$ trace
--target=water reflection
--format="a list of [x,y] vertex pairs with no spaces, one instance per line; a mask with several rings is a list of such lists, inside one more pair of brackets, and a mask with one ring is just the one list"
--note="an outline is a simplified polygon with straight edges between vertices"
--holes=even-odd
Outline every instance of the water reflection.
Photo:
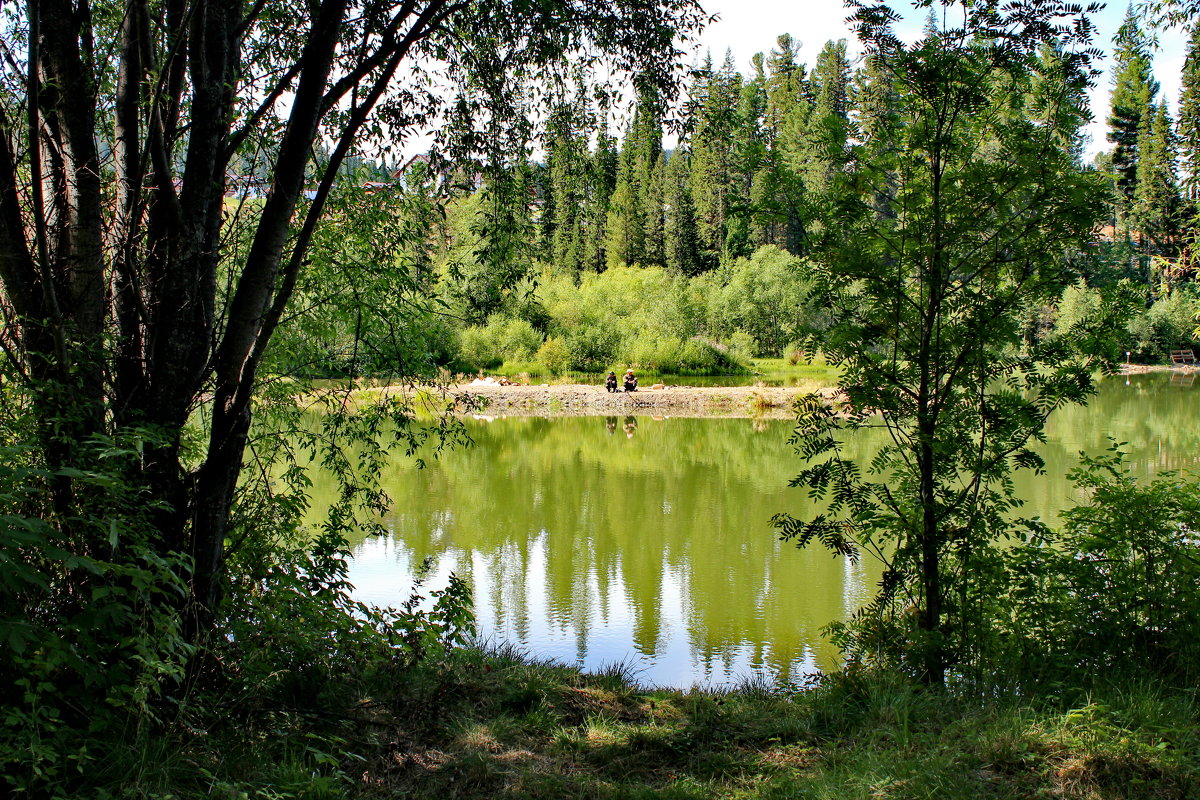
[[[357,543],[350,575],[362,600],[395,604],[407,593],[412,566],[431,556],[442,574],[455,570],[473,585],[482,632],[527,646],[532,652],[593,668],[618,660],[635,660],[648,684],[726,683],[755,670],[787,678],[802,670],[833,667],[838,655],[819,634],[822,627],[851,613],[873,589],[879,567],[834,560],[820,549],[801,551],[775,540],[768,519],[778,510],[804,515],[808,497],[786,485],[800,465],[786,444],[789,423],[777,421],[624,418],[617,437],[617,417],[556,419],[514,418],[469,423],[476,446],[448,453],[419,471],[408,461],[394,463],[384,482],[396,505],[386,521],[391,536]],[[1089,408],[1066,408],[1049,425],[1045,475],[1021,474],[1016,485],[1028,504],[1022,513],[1052,518],[1073,498],[1065,476],[1079,450],[1102,451],[1108,434],[1131,443],[1133,469],[1140,473],[1196,464],[1200,434],[1192,424],[1194,390],[1163,375],[1111,380]],[[852,455],[868,459],[879,441],[866,436],[855,442]]]

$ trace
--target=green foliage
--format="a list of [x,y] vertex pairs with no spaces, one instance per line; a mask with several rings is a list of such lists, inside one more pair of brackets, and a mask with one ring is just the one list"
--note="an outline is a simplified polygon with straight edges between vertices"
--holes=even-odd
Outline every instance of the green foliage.
[[[150,523],[157,504],[129,478],[130,468],[161,440],[161,433],[146,428],[86,443],[93,470],[70,472],[77,492],[104,496],[106,515],[51,524],[54,514],[39,515],[38,493],[64,477],[63,470],[47,470],[28,441],[32,429],[28,402],[5,380],[3,467],[0,471],[0,642],[0,677],[14,689],[0,700],[0,770],[6,791],[49,797],[99,796],[106,785],[129,786],[146,767],[130,776],[113,767],[140,748],[150,748],[173,727],[221,728],[230,709],[340,708],[357,701],[364,682],[381,671],[396,672],[468,641],[474,630],[469,587],[455,578],[431,593],[415,593],[400,609],[377,609],[352,599],[346,576],[346,536],[387,503],[373,482],[393,446],[413,447],[430,438],[453,441],[457,427],[414,427],[409,406],[392,402],[349,409],[340,395],[313,395],[324,411],[315,425],[295,404],[295,384],[281,385],[263,398],[253,451],[259,471],[248,476],[231,520],[226,602],[209,638],[190,642],[183,627],[191,559],[159,553],[159,531]],[[305,465],[317,459],[340,479],[341,497],[330,504],[320,532],[299,526],[312,501]],[[184,743],[172,742],[160,756],[169,764]],[[320,746],[333,750],[337,742],[326,739]]]
[[[617,267],[598,275],[584,275],[579,285],[552,276],[542,283],[541,294],[550,319],[549,333],[562,339],[570,353],[569,369],[586,372],[602,372],[617,362],[639,369],[678,374],[724,374],[742,372],[746,368],[723,346],[697,335],[705,329],[701,302],[696,302],[712,284],[711,275],[690,279],[656,268]],[[733,332],[727,324],[718,335]]]
[[1133,353],[1133,357],[1146,362],[1166,362],[1172,349],[1193,349],[1197,343],[1194,332],[1197,299],[1195,291],[1188,285],[1159,298],[1144,312],[1128,322],[1129,341],[1127,349]]
[[1089,287],[1081,281],[1064,289],[1056,309],[1054,324],[1054,333],[1060,336],[1071,336],[1072,332],[1092,319],[1102,310],[1103,298],[1101,292],[1097,289]]
[[536,358],[551,374],[558,375],[566,371],[570,363],[571,353],[569,349],[562,339],[557,337],[548,337],[536,353]]
[[486,326],[474,326],[463,329],[459,335],[457,363],[468,372],[492,369],[506,361],[523,362],[530,361],[542,346],[543,337],[527,320],[493,315]]
[[471,326],[460,331],[457,357],[458,363],[471,371],[489,369],[499,366],[504,359],[494,331],[482,326]]
[[993,662],[1015,680],[1067,683],[1077,681],[1078,672],[1143,678],[1152,675],[1190,685],[1195,679],[1200,657],[1200,609],[1191,590],[1200,580],[1200,486],[1193,477],[1165,471],[1142,483],[1130,476],[1121,450],[1115,443],[1106,455],[1082,458],[1081,466],[1069,473],[1085,500],[1067,511],[1059,531],[1039,524],[1028,539],[1014,547],[1005,557],[1003,587],[994,601],[993,633],[998,651]]
[[431,178],[419,163],[410,170],[404,181],[375,192],[363,192],[357,185],[362,176],[354,174],[334,191],[315,233],[303,282],[296,292],[297,311],[280,328],[267,355],[266,367],[277,374],[318,377],[345,377],[394,373],[428,376],[452,357],[455,333],[443,315],[446,307],[433,292],[438,280],[433,271],[433,247],[445,222],[431,195]]
[[[127,480],[127,471],[162,434],[149,429],[125,431],[115,436],[98,436],[79,444],[93,466],[87,470],[48,467],[36,446],[31,403],[10,374],[0,380],[0,578],[0,681],[10,688],[0,700],[0,784],[6,792],[66,796],[71,786],[86,785],[88,773],[105,757],[108,745],[100,734],[141,722],[153,723],[170,710],[163,704],[183,683],[186,666],[196,647],[184,635],[179,609],[186,597],[191,561],[182,554],[161,554],[150,518],[155,500]],[[40,495],[68,478],[80,495],[106,498],[104,517],[59,519],[40,504]]]
[[1181,183],[1186,199],[1194,203],[1200,199],[1200,27],[1192,26],[1181,79],[1182,89],[1179,104],[1179,146]]
[[725,285],[715,289],[708,299],[707,324],[711,333],[722,338],[732,337],[738,330],[751,337],[757,344],[753,356],[773,356],[781,354],[789,342],[795,340],[804,330],[818,327],[819,313],[810,301],[811,285],[800,260],[773,246],[768,245],[758,249],[750,258],[738,259],[728,266],[721,276]]
[[1140,20],[1131,5],[1114,41],[1116,60],[1114,83],[1110,103],[1108,140],[1114,144],[1113,167],[1115,171],[1119,205],[1126,207],[1133,201],[1138,184],[1138,167],[1140,156],[1140,133],[1149,121],[1153,112],[1152,108],[1159,86],[1151,71],[1150,44],[1140,25]]
[[1139,131],[1138,146],[1137,183],[1131,215],[1149,245],[1160,251],[1171,250],[1176,247],[1181,225],[1181,204],[1176,173],[1177,149],[1173,125],[1164,102],[1150,108]]
[[[1083,401],[1093,390],[1091,370],[1112,355],[1104,336],[1123,321],[1124,302],[1110,300],[1068,336],[1053,336],[1030,347],[1023,342],[1022,313],[1056,299],[1070,276],[1061,256],[1085,243],[1100,213],[1100,186],[1074,159],[1080,88],[1087,80],[1081,65],[1038,58],[1041,45],[1066,47],[1067,41],[1044,41],[1047,30],[1014,6],[1003,12],[1025,35],[994,43],[981,34],[998,23],[988,12],[967,10],[962,28],[929,28],[921,41],[907,47],[892,35],[890,9],[855,3],[860,36],[891,79],[897,109],[850,156],[857,168],[834,188],[840,204],[823,222],[829,228],[810,272],[818,302],[830,313],[829,329],[811,333],[807,344],[840,368],[844,404],[834,409],[816,395],[801,404],[793,442],[808,465],[793,484],[805,486],[825,507],[806,522],[777,514],[780,535],[800,545],[817,542],[844,557],[872,556],[885,564],[879,593],[838,636],[853,657],[881,660],[940,685],[949,669],[970,679],[985,628],[972,611],[990,589],[986,579],[1018,503],[1012,492],[1011,471],[1043,466],[1028,444],[1040,438],[1046,415],[1066,404]],[[846,454],[849,433],[882,424],[891,438],[867,464]],[[1051,106],[1030,89],[1038,70],[1052,70],[1058,98]],[[1036,125],[1025,111],[1031,104],[1048,117]],[[1058,34],[1087,38],[1085,27]],[[879,213],[880,198],[886,198],[889,213]]]

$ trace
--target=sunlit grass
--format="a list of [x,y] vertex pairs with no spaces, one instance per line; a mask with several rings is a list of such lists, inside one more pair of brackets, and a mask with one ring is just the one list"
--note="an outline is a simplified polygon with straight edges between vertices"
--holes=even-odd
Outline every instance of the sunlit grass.
[[[500,655],[460,654],[441,677],[443,700],[430,706],[427,698],[409,696],[395,707],[424,709],[419,725],[437,744],[439,756],[428,767],[389,779],[386,796],[416,797],[639,798],[949,798],[1192,798],[1200,796],[1200,751],[1197,747],[1198,708],[1193,697],[1146,687],[1100,692],[1083,704],[1049,700],[959,698],[882,675],[827,679],[808,689],[786,689],[755,681],[737,690],[717,692],[641,689],[615,668],[595,677],[549,664],[529,664],[512,652]],[[401,731],[412,722],[396,718]]]

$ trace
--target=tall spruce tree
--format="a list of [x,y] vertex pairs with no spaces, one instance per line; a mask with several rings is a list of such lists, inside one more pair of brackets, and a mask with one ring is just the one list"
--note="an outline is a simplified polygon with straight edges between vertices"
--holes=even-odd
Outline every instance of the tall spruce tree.
[[1182,75],[1182,89],[1179,106],[1178,145],[1181,187],[1187,200],[1194,204],[1200,201],[1200,24],[1193,27],[1189,40]]
[[766,231],[760,215],[756,214],[756,202],[766,178],[768,140],[763,122],[767,103],[765,57],[759,52],[752,59],[753,74],[742,84],[735,124],[724,252],[727,258],[746,257],[757,247],[766,243]]
[[605,109],[599,111],[600,121],[596,137],[596,148],[590,159],[588,171],[588,188],[582,261],[582,268],[597,272],[603,271],[607,266],[607,224],[611,198],[615,190],[619,168],[619,156],[615,138],[609,133]]
[[847,155],[850,72],[846,41],[827,42],[819,54],[811,78],[813,105],[809,115],[803,141],[805,187],[820,209],[832,206],[828,197],[835,175],[845,166]]
[[800,253],[804,230],[802,209],[804,194],[802,182],[788,163],[786,132],[790,127],[799,106],[806,101],[807,82],[805,66],[797,61],[799,45],[788,33],[777,37],[777,47],[768,54],[766,61],[766,106],[762,123],[765,147],[762,166],[756,174],[751,190],[751,201],[764,244],[773,244],[794,254]]
[[1145,120],[1151,112],[1159,87],[1151,72],[1150,43],[1141,28],[1139,19],[1131,4],[1114,40],[1116,61],[1110,103],[1108,141],[1114,145],[1112,160],[1118,194],[1118,219],[1126,220],[1136,193],[1139,152],[1138,148],[1139,134]]
[[620,155],[616,185],[609,199],[605,228],[605,250],[606,266],[610,268],[636,262],[640,256],[643,240],[642,219],[639,208],[633,152],[628,137]]
[[631,125],[627,131],[620,155],[616,184],[609,205],[606,227],[606,258],[608,266],[622,264],[662,264],[663,165],[662,160],[662,119],[660,102],[650,93],[641,93]]
[[589,116],[580,98],[554,108],[548,121],[545,164],[540,189],[542,203],[541,220],[543,239],[543,257],[560,268],[577,272],[582,266],[587,207],[589,154],[588,150]]
[[726,234],[725,226],[729,198],[734,136],[737,125],[737,111],[742,79],[735,69],[731,53],[727,52],[722,68],[714,73],[709,62],[704,75],[703,94],[698,107],[691,143],[692,161],[691,169],[692,191],[702,255],[706,267],[716,267],[724,250]]
[[877,54],[868,54],[855,72],[850,91],[850,114],[854,129],[854,138],[867,144],[878,138],[881,132],[889,129],[898,110],[898,96],[894,86],[893,77]]
[[690,183],[690,152],[682,141],[671,155],[666,166],[664,252],[667,268],[671,271],[691,276],[699,272],[702,263],[699,252],[699,242]]
[[1142,125],[1139,138],[1139,155],[1136,190],[1133,209],[1133,217],[1140,233],[1147,245],[1160,252],[1172,253],[1178,243],[1180,200],[1176,174],[1176,145],[1172,123],[1165,101],[1158,104]]

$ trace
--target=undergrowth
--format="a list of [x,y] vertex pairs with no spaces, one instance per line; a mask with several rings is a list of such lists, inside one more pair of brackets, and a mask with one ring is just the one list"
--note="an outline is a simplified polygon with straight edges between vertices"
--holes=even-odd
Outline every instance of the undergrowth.
[[1200,793],[1200,711],[1191,693],[1145,684],[1065,692],[1054,700],[954,697],[884,673],[852,672],[815,679],[806,687],[774,687],[757,681],[729,691],[647,689],[636,685],[627,666],[618,665],[593,675],[504,650],[457,650],[445,659],[411,668],[377,671],[367,691],[341,706],[269,708],[222,714],[210,729],[181,723],[172,739],[132,742],[129,751],[141,770],[134,788],[125,783],[111,794],[142,797],[399,798],[896,798],[1196,798]]

